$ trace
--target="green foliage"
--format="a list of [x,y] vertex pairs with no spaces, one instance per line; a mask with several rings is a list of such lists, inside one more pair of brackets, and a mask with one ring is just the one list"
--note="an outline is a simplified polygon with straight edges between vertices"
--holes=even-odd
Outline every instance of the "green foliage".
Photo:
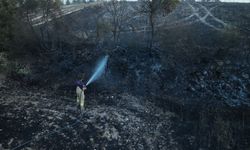
[[73,0],[73,3],[81,3],[83,1],[79,0]]
[[[51,11],[55,10],[60,9],[61,4],[62,5],[60,1],[61,0],[39,0],[38,9],[46,10]],[[37,0],[32,0],[35,1]]]
[[180,1],[178,0],[161,0],[161,5],[162,9],[166,12],[164,13],[169,13],[170,12],[174,9],[175,9],[177,5],[178,5]]
[[7,73],[7,76],[11,77],[12,79],[19,80],[19,81],[24,79],[30,76],[31,75],[31,71],[30,67],[26,66],[28,65],[21,64],[15,61],[13,62],[11,61],[10,63],[9,61],[6,67],[5,73]]
[[21,9],[21,13],[28,13],[35,12],[40,9],[44,9],[44,10],[48,8],[48,10],[51,9],[61,8],[60,7],[62,4],[63,3],[59,0],[18,0],[18,3]]
[[7,62],[6,55],[4,53],[0,53],[0,73],[5,72],[7,68]]
[[13,35],[12,31],[13,29],[13,24],[16,12],[16,1],[14,0],[1,0],[0,3],[0,52],[6,50],[7,48],[8,43],[11,39]]
[[241,40],[241,38],[239,37],[241,37],[240,33],[237,28],[230,26],[228,26],[221,34],[221,38],[223,39],[224,45],[227,45],[229,47],[233,47],[239,44]]
[[38,13],[44,15],[44,17],[53,17],[60,9],[61,4],[62,4],[60,0],[1,0],[0,3],[0,52],[4,51],[8,54],[9,58],[13,58],[22,57],[24,56],[19,54],[29,55],[30,54],[34,55],[38,55],[39,50],[42,40],[39,36],[39,30],[35,30],[31,25],[32,25],[31,17]]
[[109,33],[112,29],[112,25],[110,23],[102,21],[98,21],[100,22],[97,22],[97,28],[96,26],[97,30],[97,36],[99,37],[103,37],[105,34]]
[[66,5],[70,5],[71,4],[69,0],[67,0],[66,3]]
[[64,3],[60,0],[55,0],[55,4],[59,5],[60,6],[64,5],[62,4]]
[[233,136],[231,126],[232,126],[229,121],[222,120],[224,119],[220,116],[215,119],[214,127],[213,132],[213,133],[218,144],[219,149],[230,149],[231,147],[231,143],[233,140]]
[[23,1],[23,0],[20,2],[20,6],[24,8],[25,10],[29,12],[30,11],[34,11],[38,8],[39,4],[40,1],[38,0],[27,0]]

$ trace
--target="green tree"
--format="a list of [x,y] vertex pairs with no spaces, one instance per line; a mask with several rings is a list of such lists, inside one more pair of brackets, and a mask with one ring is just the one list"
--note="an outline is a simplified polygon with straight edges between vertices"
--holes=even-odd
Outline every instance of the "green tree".
[[69,0],[67,0],[66,3],[66,5],[70,5],[71,4]]
[[39,6],[39,1],[37,0],[25,0],[23,4],[24,9],[28,11],[28,13],[35,11]]
[[158,16],[160,12],[164,12],[164,14],[168,14],[169,13],[175,8],[179,1],[177,0],[142,0],[141,3],[141,7],[139,11],[140,13],[145,14],[147,15],[150,28],[151,32],[150,31],[149,42],[149,48],[151,49],[153,45],[155,33],[155,26],[157,14]]
[[[0,0],[0,13],[1,17],[0,26],[1,24],[0,33],[0,37],[1,35],[0,42],[8,44],[9,48],[8,51],[8,55],[19,56],[19,53],[28,53],[28,51],[32,51],[32,53],[37,54],[39,53],[40,49],[49,49],[45,42],[46,37],[42,35],[49,35],[48,22],[56,22],[56,17],[60,12],[60,0],[6,0]],[[39,23],[44,24],[43,29],[39,30],[34,25]],[[10,39],[6,37],[12,38],[7,42],[3,42],[2,37],[5,37],[5,39]],[[6,12],[14,12],[14,16],[10,18],[11,14]],[[3,32],[11,33],[9,35]],[[7,8],[6,2],[9,4]],[[12,1],[13,3],[11,6],[10,3]],[[10,11],[11,10],[12,6],[14,10]],[[42,18],[40,19],[33,19],[36,18]]]
[[60,0],[55,0],[54,4],[57,6],[62,6],[63,4],[64,3]]
[[7,46],[13,35],[13,26],[15,18],[16,10],[16,1],[14,0],[1,0],[0,3],[0,52],[8,49]]

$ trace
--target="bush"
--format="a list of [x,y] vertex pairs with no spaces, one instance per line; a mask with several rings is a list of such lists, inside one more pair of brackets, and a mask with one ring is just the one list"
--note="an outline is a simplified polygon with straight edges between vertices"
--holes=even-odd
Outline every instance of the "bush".
[[6,73],[7,66],[7,62],[6,55],[5,53],[0,53],[0,73]]
[[8,49],[7,47],[9,41],[11,40],[13,33],[12,34],[13,29],[13,25],[15,14],[15,10],[16,4],[14,0],[1,0],[0,3],[0,51]]
[[31,71],[29,67],[27,65],[23,65],[16,62],[9,62],[7,65],[7,73],[9,77],[15,80],[22,81],[26,78],[25,77],[29,76],[31,75]]
[[236,47],[241,41],[241,35],[237,28],[236,27],[232,27],[230,26],[228,27],[221,33],[220,34],[222,41],[220,41],[224,43],[224,45],[226,45],[228,47]]

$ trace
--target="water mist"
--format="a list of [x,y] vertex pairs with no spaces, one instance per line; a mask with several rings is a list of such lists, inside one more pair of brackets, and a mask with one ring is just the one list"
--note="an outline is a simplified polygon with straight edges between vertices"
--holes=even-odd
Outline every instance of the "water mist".
[[86,84],[87,87],[90,83],[91,83],[95,81],[99,78],[100,78],[100,77],[103,73],[107,65],[108,60],[109,56],[107,54],[105,57],[101,59],[99,63],[97,65],[93,75],[91,77]]

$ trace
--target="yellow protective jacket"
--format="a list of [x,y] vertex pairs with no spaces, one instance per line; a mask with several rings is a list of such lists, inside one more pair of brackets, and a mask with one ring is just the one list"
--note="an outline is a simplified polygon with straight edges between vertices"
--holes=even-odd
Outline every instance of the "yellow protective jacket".
[[77,105],[80,105],[81,110],[84,110],[84,106],[85,96],[84,91],[86,88],[81,89],[81,88],[77,86],[76,88],[77,100]]

